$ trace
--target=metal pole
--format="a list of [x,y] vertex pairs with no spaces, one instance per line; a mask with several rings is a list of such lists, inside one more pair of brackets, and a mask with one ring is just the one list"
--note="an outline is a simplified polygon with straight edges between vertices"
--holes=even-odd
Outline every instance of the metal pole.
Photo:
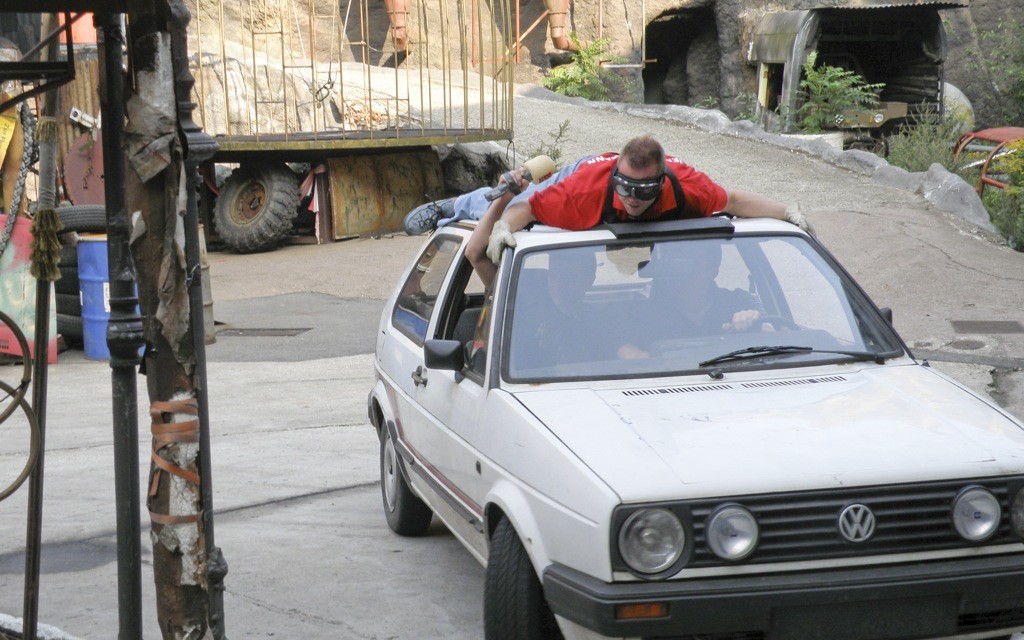
[[107,332],[107,341],[111,357],[118,575],[119,640],[142,640],[141,553],[140,529],[137,383],[136,370],[140,362],[139,349],[143,344],[143,325],[138,310],[134,268],[128,246],[129,234],[125,193],[125,159],[122,143],[125,122],[124,105],[123,52],[125,42],[119,15],[105,11],[94,16],[99,35],[98,49],[104,66],[100,78],[100,94],[103,131],[104,174],[110,289],[110,316]]
[[[49,341],[49,310],[51,282],[44,279],[38,279],[36,288],[35,347],[33,394],[32,408],[37,418],[39,432],[38,455],[29,483],[29,512],[26,545],[25,576],[25,589],[23,609],[23,633],[25,640],[35,640],[37,631],[41,560],[43,493]],[[55,207],[54,154],[56,140],[39,135],[40,147],[39,174],[40,178],[39,205],[41,209]],[[46,91],[42,113],[44,123],[56,113],[57,90]],[[49,44],[45,59],[52,60],[57,58],[58,43],[55,38]],[[44,21],[47,32],[52,26],[49,19],[55,19],[55,15]],[[41,125],[36,132],[43,132]]]
[[186,179],[186,206],[184,224],[186,269],[194,352],[196,359],[194,378],[200,432],[199,453],[200,489],[203,507],[202,515],[208,584],[209,612],[209,624],[215,640],[225,640],[225,626],[223,600],[224,582],[228,567],[220,548],[215,545],[211,452],[205,344],[204,312],[199,241],[199,230],[197,193],[200,186],[198,167],[211,158],[218,149],[217,142],[192,120],[195,104],[190,100],[194,79],[189,70],[186,35],[190,14],[181,2],[171,2],[171,46],[179,127],[185,143],[184,167]]

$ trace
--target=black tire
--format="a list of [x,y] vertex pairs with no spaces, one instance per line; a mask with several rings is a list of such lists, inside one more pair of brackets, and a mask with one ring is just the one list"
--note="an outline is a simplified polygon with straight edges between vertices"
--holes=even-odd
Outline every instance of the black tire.
[[215,212],[216,228],[220,238],[229,248],[241,253],[250,253],[271,249],[279,245],[291,232],[298,212],[299,192],[299,178],[285,166],[243,167],[235,170],[225,182],[216,203]]
[[507,519],[503,518],[498,524],[492,537],[485,579],[484,608],[485,640],[558,640],[562,638],[553,614],[548,606],[543,594],[543,589],[516,531]]
[[81,316],[75,316],[58,313],[56,316],[57,328],[57,332],[64,337],[69,344],[81,344],[84,338],[83,329],[83,322]]
[[63,232],[106,233],[106,211],[103,205],[73,205],[72,206],[60,207],[56,209],[63,226]]
[[67,266],[61,265],[59,269],[61,277],[53,283],[57,294],[73,294],[77,296],[79,294],[80,286],[77,266]]
[[60,251],[59,266],[73,266],[77,268],[77,244],[62,244]]
[[73,294],[65,293],[56,293],[56,313],[65,315],[81,317],[82,313],[81,300],[78,293]]
[[432,517],[432,511],[421,499],[414,494],[407,484],[402,472],[400,456],[395,447],[387,427],[382,430],[380,453],[381,494],[387,523],[394,532],[404,536],[415,536],[422,535],[430,525]]

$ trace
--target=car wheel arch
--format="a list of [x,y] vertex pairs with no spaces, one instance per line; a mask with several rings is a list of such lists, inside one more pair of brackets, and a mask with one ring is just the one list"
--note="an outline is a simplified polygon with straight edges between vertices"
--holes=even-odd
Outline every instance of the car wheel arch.
[[488,550],[495,531],[502,519],[508,520],[519,537],[521,542],[529,557],[538,576],[543,575],[543,571],[551,562],[536,521],[526,503],[526,498],[517,492],[489,496],[484,508],[484,524],[487,537]]
[[387,400],[387,391],[383,382],[378,380],[368,397],[368,407],[367,405],[368,418],[371,424],[375,429],[380,438],[382,431],[389,422],[394,422],[394,412]]

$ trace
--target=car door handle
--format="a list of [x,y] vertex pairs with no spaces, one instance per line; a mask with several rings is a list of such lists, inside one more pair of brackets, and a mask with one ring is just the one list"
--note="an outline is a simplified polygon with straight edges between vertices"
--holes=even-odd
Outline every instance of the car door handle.
[[425,370],[422,366],[418,366],[414,372],[411,375],[413,381],[416,386],[426,386],[427,382],[427,378],[424,376]]

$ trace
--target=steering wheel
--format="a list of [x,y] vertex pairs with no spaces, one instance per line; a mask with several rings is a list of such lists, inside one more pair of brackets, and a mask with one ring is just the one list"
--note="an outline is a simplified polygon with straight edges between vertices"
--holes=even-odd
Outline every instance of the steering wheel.
[[790,330],[799,330],[800,326],[796,322],[791,319],[781,315],[769,314],[759,316],[757,322],[763,324],[765,323],[772,324],[775,329],[784,328]]

